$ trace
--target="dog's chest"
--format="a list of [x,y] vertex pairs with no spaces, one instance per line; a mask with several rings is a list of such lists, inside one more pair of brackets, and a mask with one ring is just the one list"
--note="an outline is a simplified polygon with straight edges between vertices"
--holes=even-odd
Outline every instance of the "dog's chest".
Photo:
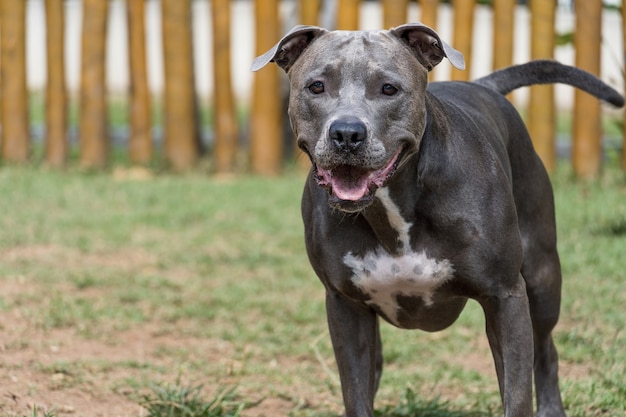
[[343,258],[343,262],[352,272],[351,280],[356,287],[369,297],[367,304],[377,307],[394,325],[399,325],[398,316],[401,307],[399,299],[405,297],[420,298],[426,307],[432,305],[432,298],[438,288],[446,282],[453,278],[454,270],[450,261],[446,259],[436,259],[428,256],[424,251],[416,252],[410,249],[409,232],[412,225],[402,218],[397,207],[393,203],[386,189],[380,189],[377,196],[385,206],[390,225],[397,231],[402,250],[397,254],[392,254],[380,247],[361,256],[355,255],[351,252],[346,253]]
[[398,325],[398,313],[400,309],[399,297],[410,297],[421,298],[426,307],[432,304],[432,297],[438,288],[453,277],[453,266],[448,260],[438,260],[430,258],[424,253],[409,252],[398,256],[389,255],[382,249],[368,253],[362,257],[356,256],[351,253],[346,254],[343,259],[344,264],[351,269],[352,273],[351,279],[354,285],[371,298],[366,303],[378,307],[391,322]]

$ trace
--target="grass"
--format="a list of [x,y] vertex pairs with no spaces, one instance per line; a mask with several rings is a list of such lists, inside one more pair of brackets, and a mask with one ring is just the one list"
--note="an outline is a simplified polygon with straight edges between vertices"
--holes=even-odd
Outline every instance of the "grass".
[[427,417],[485,417],[498,414],[494,411],[470,411],[456,410],[450,403],[442,401],[438,398],[426,400],[421,399],[417,393],[410,388],[406,388],[405,392],[398,405],[389,405],[380,410],[376,411],[376,417],[410,417],[414,416]]
[[220,389],[214,398],[210,401],[205,401],[202,397],[202,385],[188,387],[180,384],[171,385],[164,384],[157,386],[153,386],[151,393],[142,397],[139,402],[147,411],[149,417],[239,417],[246,403],[234,401],[234,388],[228,389]]
[[34,417],[57,417],[56,410],[52,409],[48,411],[42,411],[41,414],[39,412],[36,406],[34,406],[33,409],[31,416]]
[[[273,180],[246,176],[222,178],[191,174],[179,176],[158,175],[144,181],[118,180],[108,173],[57,172],[31,167],[3,166],[0,172],[0,310],[3,339],[3,356],[36,349],[36,335],[43,335],[45,345],[101,346],[118,353],[126,342],[119,337],[150,328],[145,357],[120,356],[78,357],[48,362],[33,353],[32,361],[21,364],[0,363],[0,374],[31,372],[54,380],[48,385],[33,380],[29,389],[36,393],[47,388],[57,393],[103,386],[104,392],[130,399],[155,416],[161,404],[193,402],[195,410],[223,408],[214,416],[257,415],[253,410],[295,417],[336,416],[341,409],[340,393],[324,317],[323,288],[311,270],[304,250],[299,202],[304,175],[293,171]],[[563,397],[569,417],[625,415],[626,345],[626,288],[626,176],[610,166],[598,182],[574,182],[568,168],[562,165],[554,176],[560,247],[564,278],[562,318],[555,332],[561,363]],[[377,401],[378,417],[495,415],[500,413],[500,400],[483,329],[482,311],[472,302],[454,327],[440,333],[406,332],[382,325],[386,365]],[[16,334],[6,317],[18,317],[26,333]],[[273,413],[263,408],[272,400],[281,412]]]

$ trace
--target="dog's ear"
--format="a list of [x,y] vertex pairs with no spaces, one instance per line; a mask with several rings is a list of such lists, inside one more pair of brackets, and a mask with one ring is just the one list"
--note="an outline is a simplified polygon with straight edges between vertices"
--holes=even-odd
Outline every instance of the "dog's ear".
[[322,34],[328,32],[324,29],[319,27],[298,25],[292,29],[271,49],[254,60],[251,66],[251,71],[258,71],[270,62],[276,62],[286,73],[305,49],[309,46],[311,42]]
[[390,32],[407,44],[421,63],[430,71],[446,56],[453,66],[461,70],[465,70],[465,64],[463,54],[442,41],[437,33],[429,27],[420,23],[410,23],[391,29]]

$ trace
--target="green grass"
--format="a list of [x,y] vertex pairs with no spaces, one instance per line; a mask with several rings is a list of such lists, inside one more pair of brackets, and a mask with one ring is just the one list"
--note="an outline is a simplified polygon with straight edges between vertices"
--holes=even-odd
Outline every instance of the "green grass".
[[35,405],[33,409],[31,416],[34,417],[57,417],[56,410],[52,409],[48,411],[42,411],[40,415],[39,411]]
[[419,397],[417,393],[410,388],[407,388],[398,405],[389,405],[380,410],[376,411],[376,417],[411,417],[415,416],[426,417],[486,417],[499,414],[494,411],[482,411],[467,411],[455,409],[450,403],[442,401],[438,398],[425,400]]
[[143,396],[139,402],[147,411],[147,417],[239,417],[246,404],[245,403],[234,400],[234,388],[230,389],[220,389],[216,395],[212,400],[208,401],[202,398],[202,385],[187,387],[179,383],[174,385],[158,385],[152,387],[152,392]]
[[[305,253],[299,207],[303,175],[291,171],[274,180],[251,177],[219,178],[193,174],[180,176],[158,175],[145,181],[115,180],[109,173],[83,173],[3,166],[0,175],[0,285],[21,290],[0,294],[0,314],[21,317],[32,330],[52,339],[64,334],[76,342],[117,346],[119,334],[149,327],[159,337],[190,342],[149,346],[147,359],[138,360],[105,357],[44,363],[38,358],[22,366],[0,364],[1,374],[27,367],[49,377],[60,375],[51,388],[91,390],[102,377],[108,390],[149,406],[149,399],[165,397],[179,403],[185,398],[196,401],[198,410],[229,392],[227,407],[222,415],[236,415],[242,403],[251,408],[269,398],[288,404],[290,417],[319,417],[336,415],[341,408],[340,393],[325,322],[322,287],[311,270]],[[598,182],[575,182],[564,165],[554,176],[559,233],[559,244],[564,276],[562,317],[554,335],[561,358],[562,390],[569,417],[625,415],[626,314],[626,176],[610,167]],[[378,417],[499,415],[500,400],[484,333],[482,311],[472,302],[451,329],[435,334],[402,331],[382,325],[386,367],[377,401]],[[27,350],[36,344],[27,336],[4,342],[6,349]],[[238,392],[220,391],[215,388],[236,386]],[[12,327],[3,321],[0,330],[4,334]]]

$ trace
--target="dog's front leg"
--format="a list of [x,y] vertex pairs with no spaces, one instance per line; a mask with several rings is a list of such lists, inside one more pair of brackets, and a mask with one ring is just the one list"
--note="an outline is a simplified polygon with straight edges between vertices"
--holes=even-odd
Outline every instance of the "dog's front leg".
[[499,386],[505,413],[505,417],[532,417],[533,413],[532,388],[533,346],[532,326],[529,309],[529,305],[524,283],[521,277],[517,288],[502,292],[499,296],[486,297],[480,300],[485,313],[486,321],[486,330],[495,363]]
[[346,417],[372,417],[374,398],[382,365],[382,356],[377,317],[373,311],[350,303],[333,291],[328,290],[326,296],[326,305],[329,330],[341,381]]

